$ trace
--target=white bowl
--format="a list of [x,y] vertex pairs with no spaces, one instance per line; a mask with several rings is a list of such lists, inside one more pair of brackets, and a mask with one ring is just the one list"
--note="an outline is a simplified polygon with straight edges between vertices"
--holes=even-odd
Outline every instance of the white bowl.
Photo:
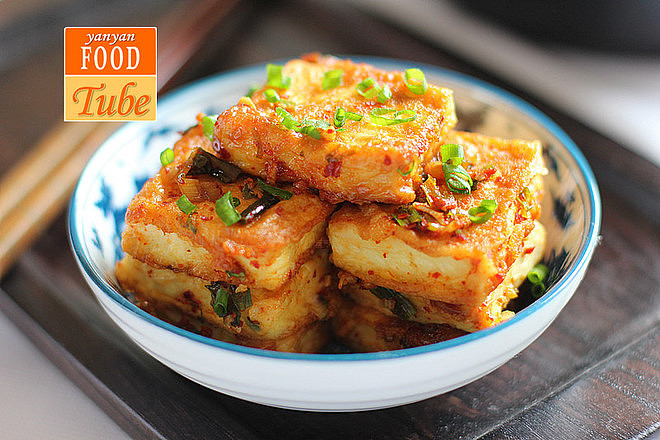
[[392,71],[420,66],[431,83],[454,89],[460,128],[496,136],[538,139],[544,143],[549,174],[545,179],[547,191],[542,220],[548,230],[548,246],[545,258],[551,269],[551,286],[544,296],[500,325],[448,341],[421,347],[385,352],[358,354],[302,354],[274,352],[229,344],[192,333],[164,322],[138,308],[123,296],[114,274],[114,265],[122,255],[120,240],[126,207],[143,183],[159,169],[159,152],[176,140],[179,131],[193,124],[197,112],[216,113],[232,105],[253,85],[265,81],[265,67],[261,65],[235,70],[202,80],[179,89],[158,101],[158,122],[134,122],[126,124],[106,141],[86,166],[73,196],[69,214],[69,230],[72,247],[83,275],[106,312],[138,345],[161,362],[184,376],[209,388],[243,399],[273,406],[303,410],[342,411],[376,409],[419,401],[454,389],[488,374],[525,348],[548,327],[571,297],[581,281],[598,240],[601,214],[599,194],[594,177],[585,159],[570,138],[547,117],[525,102],[497,88],[472,78],[435,67],[388,59],[354,58]]

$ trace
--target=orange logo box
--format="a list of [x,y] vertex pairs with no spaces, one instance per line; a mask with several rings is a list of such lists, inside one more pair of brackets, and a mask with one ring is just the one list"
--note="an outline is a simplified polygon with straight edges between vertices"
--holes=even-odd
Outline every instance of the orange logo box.
[[64,121],[73,121],[156,120],[157,66],[157,32],[155,27],[69,27],[64,29]]

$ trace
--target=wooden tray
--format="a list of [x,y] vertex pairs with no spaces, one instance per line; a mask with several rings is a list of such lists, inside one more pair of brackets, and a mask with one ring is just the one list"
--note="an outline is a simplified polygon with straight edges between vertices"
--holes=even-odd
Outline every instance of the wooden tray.
[[[573,138],[590,162],[600,186],[603,203],[602,238],[583,283],[560,316],[540,338],[518,356],[488,376],[452,392],[415,404],[371,412],[326,414],[289,411],[249,403],[205,389],[169,370],[140,350],[109,320],[91,295],[76,266],[67,241],[64,213],[23,257],[3,281],[0,290],[0,307],[65,373],[131,435],[138,438],[341,439],[387,438],[398,439],[453,438],[643,438],[660,428],[660,332],[657,328],[660,314],[660,169],[588,128],[449,54],[354,11],[313,0],[271,7],[262,4],[207,67],[206,73],[255,62],[298,56],[309,47],[328,53],[348,53],[406,58],[463,72],[503,87],[533,103],[552,118]],[[345,34],[332,23],[342,23],[342,29],[359,29],[359,34]],[[272,38],[280,34],[287,43]]]

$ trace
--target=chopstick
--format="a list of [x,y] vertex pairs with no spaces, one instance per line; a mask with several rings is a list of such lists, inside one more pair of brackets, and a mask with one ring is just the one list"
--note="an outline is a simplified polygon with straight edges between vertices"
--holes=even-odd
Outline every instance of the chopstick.
[[[0,259],[0,279],[2,279],[14,262],[55,218],[66,204],[84,166],[101,143],[122,124],[115,122],[61,122],[49,131],[29,153],[3,177],[0,183]],[[185,6],[168,15],[166,22],[159,26],[158,75],[157,79],[159,92],[163,91],[182,68],[202,46],[205,40],[218,25],[227,18],[240,2],[236,0],[207,0],[199,2],[186,2]]]

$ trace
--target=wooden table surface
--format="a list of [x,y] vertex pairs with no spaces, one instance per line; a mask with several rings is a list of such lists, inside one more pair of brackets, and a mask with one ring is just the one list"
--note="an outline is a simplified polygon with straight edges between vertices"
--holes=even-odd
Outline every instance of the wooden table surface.
[[[529,100],[556,121],[578,143],[591,165],[599,182],[603,203],[602,239],[580,289],[548,330],[526,350],[488,376],[454,391],[425,401],[391,409],[357,413],[310,413],[276,409],[235,399],[206,389],[177,375],[141,351],[104,315],[79,273],[67,243],[64,212],[20,259],[0,285],[0,308],[82,389],[128,432],[138,438],[339,439],[422,439],[441,438],[640,439],[657,434],[660,423],[660,169],[604,137],[498,79],[465,63],[457,54],[449,53],[355,10],[336,7],[330,2],[303,0],[291,2],[245,3],[209,46],[209,56],[179,77],[180,82],[247,64],[294,57],[313,50],[325,53],[371,55],[408,59],[458,71],[489,81]],[[49,126],[61,118],[61,47],[53,46],[46,52],[35,55],[33,65],[3,72],[0,93],[4,97],[0,117],[0,173],[4,173]],[[119,17],[120,25],[132,20]]]

